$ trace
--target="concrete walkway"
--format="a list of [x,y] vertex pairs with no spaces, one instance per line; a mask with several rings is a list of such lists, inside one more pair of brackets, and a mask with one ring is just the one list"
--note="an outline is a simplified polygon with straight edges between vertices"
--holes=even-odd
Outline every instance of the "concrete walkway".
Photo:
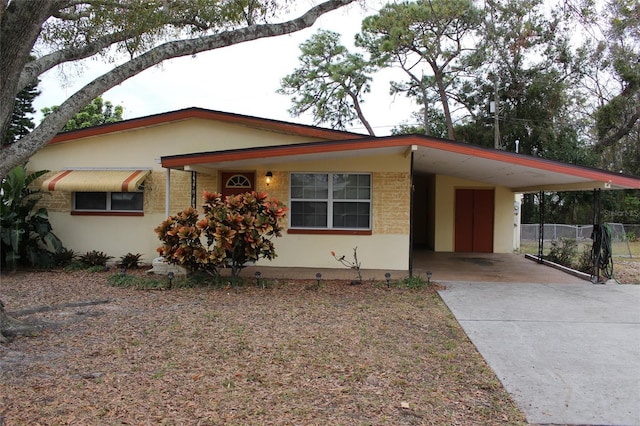
[[640,425],[640,286],[610,284],[596,285],[585,282],[553,284],[552,283],[440,282],[447,287],[439,293],[467,334],[519,406],[525,413],[529,422],[535,424],[607,425]]

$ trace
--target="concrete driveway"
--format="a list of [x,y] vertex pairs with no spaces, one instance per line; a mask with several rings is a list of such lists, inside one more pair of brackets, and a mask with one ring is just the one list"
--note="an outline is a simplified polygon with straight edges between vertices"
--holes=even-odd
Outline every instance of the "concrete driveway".
[[447,287],[439,293],[469,337],[525,414],[529,423],[540,424],[605,425],[640,425],[640,286],[610,284],[596,285],[586,282],[552,284],[546,283],[527,283],[440,281]]

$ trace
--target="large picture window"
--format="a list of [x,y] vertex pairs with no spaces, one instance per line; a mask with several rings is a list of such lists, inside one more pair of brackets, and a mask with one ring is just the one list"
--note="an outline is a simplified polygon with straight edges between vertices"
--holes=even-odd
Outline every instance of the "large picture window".
[[371,229],[371,174],[323,173],[292,173],[290,181],[290,219],[292,228],[329,229]]
[[78,211],[109,212],[143,212],[143,192],[74,192],[74,210]]

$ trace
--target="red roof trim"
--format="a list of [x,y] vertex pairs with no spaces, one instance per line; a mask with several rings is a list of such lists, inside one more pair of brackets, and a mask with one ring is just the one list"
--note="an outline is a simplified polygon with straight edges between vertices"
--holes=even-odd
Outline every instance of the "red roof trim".
[[342,152],[380,148],[401,147],[409,147],[413,145],[482,158],[553,172],[566,174],[632,188],[640,188],[640,178],[626,176],[592,168],[564,163],[547,159],[508,152],[447,140],[414,135],[403,135],[377,138],[370,138],[297,144],[293,145],[261,147],[236,150],[209,152],[163,157],[161,159],[162,166],[168,168],[216,162],[225,162],[264,158],[270,158],[297,155],[305,155],[334,152]]
[[61,133],[50,140],[48,144],[52,144],[85,138],[147,127],[188,119],[198,118],[209,120],[214,120],[270,130],[283,133],[315,138],[337,140],[350,139],[367,136],[354,133],[280,121],[222,112],[197,108],[189,108],[180,110],[128,120]]

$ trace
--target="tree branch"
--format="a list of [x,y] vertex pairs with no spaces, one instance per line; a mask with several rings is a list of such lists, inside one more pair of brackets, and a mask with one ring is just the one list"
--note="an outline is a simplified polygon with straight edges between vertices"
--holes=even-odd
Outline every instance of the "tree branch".
[[168,59],[185,56],[258,39],[291,33],[312,26],[321,15],[351,3],[356,0],[329,0],[314,7],[299,17],[283,23],[256,25],[199,38],[173,41],[160,45],[117,67],[89,83],[61,104],[56,112],[51,114],[27,136],[5,148],[0,163],[0,177],[4,177],[14,166],[27,161],[30,156],[45,145],[66,123],[73,115],[97,96],[145,70]]

